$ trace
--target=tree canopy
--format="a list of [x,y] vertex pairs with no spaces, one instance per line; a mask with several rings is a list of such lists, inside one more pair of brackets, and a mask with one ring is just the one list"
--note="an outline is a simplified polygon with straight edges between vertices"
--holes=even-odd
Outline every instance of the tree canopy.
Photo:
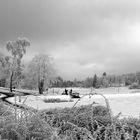
[[29,46],[30,46],[30,41],[29,43],[28,39],[24,38],[19,38],[15,41],[11,41],[7,42],[6,47],[6,49],[10,52],[10,56],[6,57],[7,62],[9,62],[10,78],[10,90],[12,93],[13,79],[13,78],[17,79],[14,81],[16,81],[16,85],[18,85],[20,81],[22,68],[21,65],[21,60],[23,57],[23,56],[26,52],[26,47]]
[[49,55],[43,54],[38,54],[40,55],[36,55],[31,61],[28,66],[27,70],[28,76],[27,75],[26,80],[27,82],[25,83],[28,83],[29,88],[33,89],[37,87],[38,87],[40,94],[42,94],[46,87],[47,88],[49,86],[50,80],[54,77],[55,73],[55,71],[53,67],[52,59]]

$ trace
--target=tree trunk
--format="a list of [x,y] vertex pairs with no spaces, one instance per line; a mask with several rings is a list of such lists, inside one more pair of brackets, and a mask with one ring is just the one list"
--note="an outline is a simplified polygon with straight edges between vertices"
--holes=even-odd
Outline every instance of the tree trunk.
[[13,84],[12,81],[13,83],[13,70],[10,77],[10,92],[12,92],[12,88]]
[[42,80],[38,82],[38,84],[39,94],[43,94],[44,86],[44,80]]

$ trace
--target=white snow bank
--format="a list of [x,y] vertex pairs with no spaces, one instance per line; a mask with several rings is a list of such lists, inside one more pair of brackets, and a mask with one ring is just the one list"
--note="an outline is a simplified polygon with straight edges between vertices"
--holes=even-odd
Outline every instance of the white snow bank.
[[[126,98],[133,97],[140,97],[140,93],[128,93],[126,94],[101,94],[104,95],[107,99],[112,98],[125,98],[128,97]],[[102,98],[101,95],[96,94],[98,95],[94,94],[96,95],[91,95],[91,99],[92,97],[95,98]],[[89,98],[88,94],[87,96],[83,97],[85,98]]]
[[6,95],[1,94],[0,97],[1,98],[6,97]]
[[[108,100],[112,111],[114,115],[116,115],[120,112],[122,112],[122,115],[126,117],[127,116],[139,117],[140,113],[140,93],[132,93],[130,94],[104,94],[104,95]],[[41,96],[37,96],[29,95],[31,96],[27,96],[27,100],[26,97],[26,96],[21,97],[21,102],[19,102],[19,98],[17,96],[17,104],[22,104],[24,101],[26,99],[25,105],[32,107],[36,109],[43,110],[43,109],[58,108],[72,107],[78,99],[73,99],[73,102],[69,102],[51,103],[46,103],[43,101],[45,98],[50,99],[54,99],[58,98],[65,99],[69,99],[69,96],[65,95],[55,95]],[[94,101],[100,105],[106,105],[105,102],[105,100],[99,95],[95,95],[90,97],[88,96],[87,96],[81,99],[80,100],[76,106],[78,106],[90,104],[94,102]],[[13,97],[12,97],[7,100],[13,103],[15,102],[15,98]]]

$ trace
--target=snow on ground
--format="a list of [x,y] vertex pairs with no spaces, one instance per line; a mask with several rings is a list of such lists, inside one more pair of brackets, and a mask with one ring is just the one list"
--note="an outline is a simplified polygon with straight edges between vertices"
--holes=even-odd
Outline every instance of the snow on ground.
[[67,89],[69,92],[71,88],[72,90],[81,94],[89,94],[91,91],[103,94],[122,94],[126,93],[127,95],[127,93],[136,92],[140,92],[140,90],[134,90],[136,89],[132,90],[131,88],[131,90],[126,87],[116,87],[102,88],[97,89],[91,88],[80,88],[74,87],[70,87],[68,88],[52,88],[48,90],[49,94],[56,94],[61,95],[64,90]]
[[[57,95],[56,98],[52,97],[52,96],[47,98],[47,96],[42,96],[44,95],[38,96],[29,95],[27,96],[21,96],[21,100],[20,102],[20,97],[16,97],[16,103],[21,105],[24,104],[28,106],[32,107],[36,109],[42,110],[43,109],[55,108],[60,107],[70,107],[71,101],[70,103],[70,99],[69,95],[67,98],[66,95],[62,95],[62,99],[61,100],[65,99],[66,101],[67,99],[67,102],[55,103],[46,103],[42,100],[47,99],[58,99]],[[10,102],[15,103],[15,97],[11,97],[11,98],[6,99]],[[60,96],[59,94],[59,100],[60,98],[61,94]],[[64,96],[66,97],[63,97]]]
[[0,98],[6,97],[6,95],[0,94]]
[[[113,113],[113,115],[116,115],[121,112],[122,113],[122,117],[129,117],[127,116],[139,117],[140,113],[140,93],[132,93],[128,94],[129,93],[125,94],[104,94],[104,96],[108,99],[111,109]],[[32,107],[36,109],[43,110],[43,109],[58,108],[72,107],[78,99],[73,99],[72,98],[73,102],[69,102],[53,103],[46,103],[43,101],[45,97],[46,98],[48,97],[46,96],[38,96],[28,95],[30,96],[25,96],[21,97],[21,102],[19,102],[19,97],[16,97],[17,101],[16,100],[17,104],[21,104],[25,101],[25,105]],[[81,99],[80,100],[77,105],[77,106],[86,105],[90,104],[94,102],[99,104],[100,105],[106,105],[105,102],[104,98],[98,95],[94,95],[92,96],[87,96]],[[10,98],[7,100],[14,103],[15,101],[15,97],[11,97],[13,98]],[[60,97],[64,95],[58,95]],[[26,101],[24,100],[26,99]]]

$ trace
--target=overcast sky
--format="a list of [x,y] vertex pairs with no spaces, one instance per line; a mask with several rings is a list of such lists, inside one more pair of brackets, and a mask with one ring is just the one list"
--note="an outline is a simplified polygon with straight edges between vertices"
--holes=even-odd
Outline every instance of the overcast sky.
[[0,43],[1,51],[5,51],[4,48],[7,41],[11,40],[15,40],[19,37],[26,37],[30,40],[31,44],[30,48],[27,51],[24,61],[28,61],[32,59],[35,54],[42,53],[50,54],[54,59],[55,66],[57,70],[57,73],[66,79],[73,79],[75,78],[82,79],[88,76],[93,76],[95,73],[100,76],[103,72],[107,72],[109,74],[120,74],[132,72],[140,71],[140,0],[0,0]]

